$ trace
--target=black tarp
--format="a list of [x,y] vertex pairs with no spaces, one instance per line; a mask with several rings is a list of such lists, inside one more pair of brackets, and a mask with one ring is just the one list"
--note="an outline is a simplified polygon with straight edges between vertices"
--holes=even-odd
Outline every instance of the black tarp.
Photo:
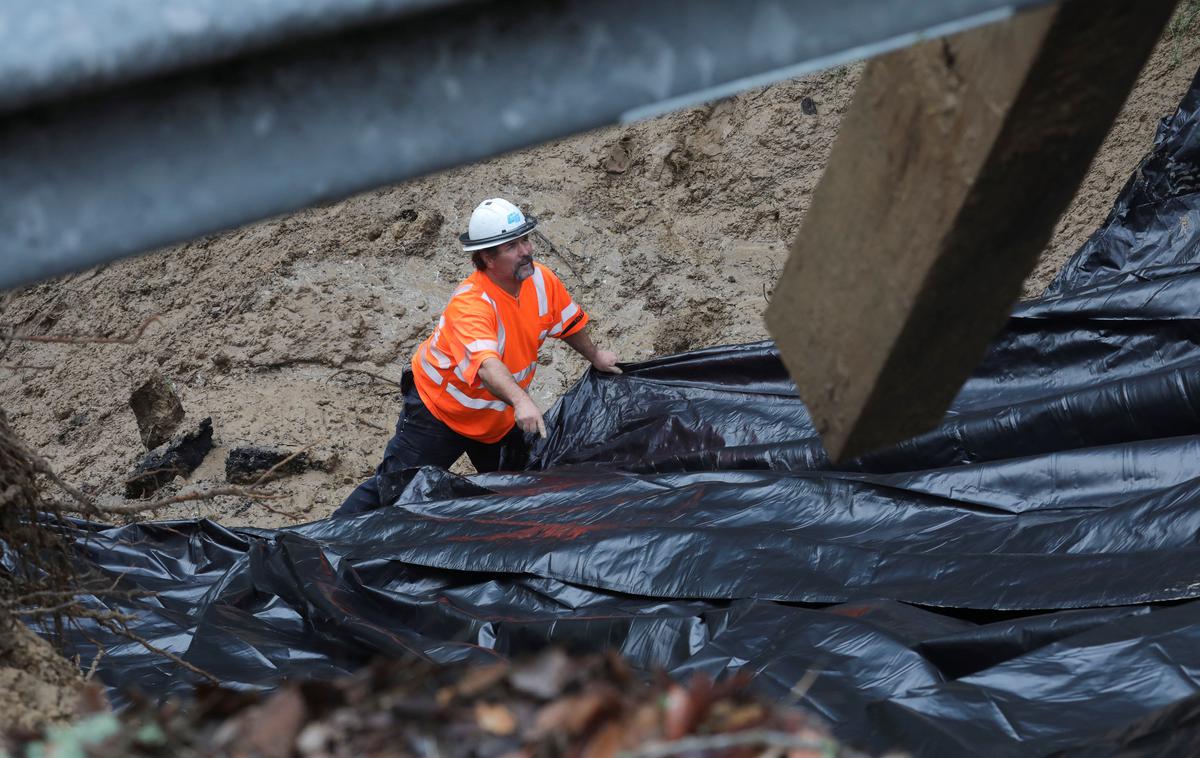
[[[549,437],[530,448],[524,471],[461,478],[434,468],[411,473],[395,506],[353,518],[325,520],[282,530],[229,529],[207,521],[75,526],[83,558],[124,587],[156,590],[155,598],[105,603],[140,615],[137,632],[237,687],[272,687],[285,678],[334,676],[378,655],[414,654],[443,662],[488,660],[557,644],[576,649],[616,648],[641,667],[676,674],[750,672],[761,691],[782,698],[811,671],[802,702],[826,716],[840,736],[871,750],[899,746],[921,754],[1196,753],[1200,747],[1200,261],[1196,248],[1200,202],[1200,87],[1196,83],[1177,113],[1161,125],[1154,149],[1124,190],[1106,224],[1079,251],[1043,298],[1021,304],[937,430],[834,470],[825,458],[803,407],[770,343],[714,348],[629,366],[621,377],[589,373],[548,413]],[[193,676],[129,641],[87,627],[68,640],[86,664],[102,642],[99,676],[113,688],[132,686],[153,694],[186,692]]]

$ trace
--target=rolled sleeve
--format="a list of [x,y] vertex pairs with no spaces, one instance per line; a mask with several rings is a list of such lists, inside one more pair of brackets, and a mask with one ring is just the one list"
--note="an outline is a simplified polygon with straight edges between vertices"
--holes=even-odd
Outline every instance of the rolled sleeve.
[[563,283],[548,269],[544,269],[545,278],[552,308],[552,312],[556,314],[556,322],[549,330],[550,335],[561,339],[577,333],[585,327],[590,319],[587,313],[575,302]]
[[587,313],[577,306],[573,302],[574,312],[568,313],[571,309],[569,308],[564,310],[561,322],[563,325],[562,332],[558,335],[559,339],[568,337],[580,331],[586,326],[590,319]]

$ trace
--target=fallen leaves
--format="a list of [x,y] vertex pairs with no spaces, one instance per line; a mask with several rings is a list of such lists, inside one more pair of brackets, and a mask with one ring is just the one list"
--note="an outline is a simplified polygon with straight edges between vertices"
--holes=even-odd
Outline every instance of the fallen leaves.
[[133,707],[121,714],[122,730],[106,739],[97,755],[127,755],[144,751],[149,733],[166,752],[277,757],[294,756],[425,755],[453,758],[472,756],[503,756],[509,758],[665,758],[670,756],[811,758],[846,754],[821,726],[800,711],[764,702],[747,691],[744,680],[735,677],[716,682],[701,674],[679,683],[662,676],[649,682],[637,679],[617,655],[570,656],[555,649],[535,657],[475,666],[442,666],[414,660],[380,662],[337,681],[292,683],[264,696],[205,687],[187,709],[170,702],[157,708]]

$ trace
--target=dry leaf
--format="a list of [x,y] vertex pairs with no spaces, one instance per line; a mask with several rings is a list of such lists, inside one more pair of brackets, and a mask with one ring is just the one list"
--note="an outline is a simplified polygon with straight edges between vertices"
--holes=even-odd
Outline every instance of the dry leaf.
[[669,741],[694,733],[696,729],[704,720],[714,700],[716,694],[713,679],[705,674],[695,674],[685,689],[673,684],[668,688],[666,712],[664,722],[665,736]]
[[629,739],[629,744],[639,745],[645,742],[656,741],[662,737],[660,709],[656,702],[644,702],[634,712],[630,718],[626,720],[625,728]]
[[494,705],[480,702],[475,704],[475,716],[477,725],[485,732],[499,736],[507,736],[513,734],[517,727],[517,719],[507,707],[498,704]]
[[767,711],[762,705],[755,703],[737,706],[727,701],[722,701],[712,708],[712,715],[707,724],[715,731],[726,732],[743,730],[760,724],[767,719]]
[[306,707],[302,696],[296,688],[289,687],[276,693],[260,705],[248,709],[240,719],[242,727],[238,746],[247,752],[270,758],[287,758],[292,755],[294,743],[306,719]]
[[515,666],[509,675],[509,683],[518,691],[547,701],[561,694],[564,688],[572,680],[575,667],[569,657],[561,650],[555,648],[519,665]]
[[607,671],[610,678],[617,685],[623,687],[629,686],[635,683],[635,677],[627,661],[616,650],[610,649],[605,652],[605,662]]
[[503,680],[509,669],[508,664],[504,662],[482,666],[473,667],[464,674],[455,687],[456,693],[460,696],[469,698],[482,693],[496,684]]
[[621,747],[624,734],[624,728],[620,721],[614,719],[607,722],[590,738],[581,753],[580,758],[613,758]]
[[671,684],[668,689],[664,705],[663,728],[665,740],[676,740],[688,734],[694,718],[692,701],[688,691],[684,688],[676,684]]
[[508,664],[504,662],[482,666],[472,667],[462,675],[457,684],[441,688],[436,694],[436,702],[440,707],[445,708],[457,697],[470,698],[481,694],[500,682],[506,675],[509,669]]
[[112,709],[105,693],[105,688],[97,682],[92,681],[87,683],[80,688],[77,712],[81,716],[104,712]]
[[617,695],[611,688],[601,687],[594,687],[584,692],[563,698],[548,704],[538,711],[530,737],[536,740],[559,729],[572,737],[582,734],[602,716],[619,708],[620,701]]

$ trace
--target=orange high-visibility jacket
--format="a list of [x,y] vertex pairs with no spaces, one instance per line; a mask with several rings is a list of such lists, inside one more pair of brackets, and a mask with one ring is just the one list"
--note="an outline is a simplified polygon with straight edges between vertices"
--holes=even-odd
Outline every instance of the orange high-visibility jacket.
[[499,358],[522,389],[528,389],[536,371],[538,351],[547,336],[562,338],[575,334],[587,324],[589,317],[572,299],[562,282],[547,268],[536,262],[534,274],[523,282],[517,299],[492,282],[483,271],[476,271],[457,287],[431,336],[418,347],[411,363],[416,389],[429,411],[459,434],[487,443],[500,441],[515,425],[513,408],[490,393],[476,376],[486,358]]

